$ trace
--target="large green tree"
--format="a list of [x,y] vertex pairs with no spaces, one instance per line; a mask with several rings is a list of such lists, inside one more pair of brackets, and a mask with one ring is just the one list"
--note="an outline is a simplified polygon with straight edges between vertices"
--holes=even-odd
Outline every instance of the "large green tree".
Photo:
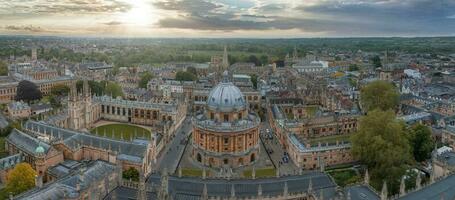
[[176,73],[176,77],[175,79],[179,81],[193,81],[197,80],[197,76],[189,72],[185,71],[179,71]]
[[147,85],[149,81],[153,78],[153,74],[149,72],[144,72],[141,76],[141,78],[138,84],[140,85],[137,85],[141,88],[147,88]]
[[388,185],[392,192],[396,192],[400,182],[400,178],[404,173],[408,164],[413,162],[406,127],[406,125],[401,121],[396,119],[394,112],[390,110],[389,111],[373,110],[359,120],[359,127],[356,133],[352,135],[351,139],[352,145],[352,152],[354,157],[367,165],[371,172],[372,178],[372,184],[375,188],[380,189],[383,181],[387,181]]
[[37,85],[34,83],[30,81],[26,80],[21,80],[23,81],[20,81],[17,87],[16,98],[15,96],[16,101],[20,101],[21,100],[28,102],[41,99],[42,97],[42,95]]
[[116,83],[112,82],[108,82],[105,87],[105,94],[108,95],[109,95],[115,98],[116,97],[120,96],[121,97],[123,96],[123,92],[121,86]]
[[435,142],[434,141],[432,137],[431,129],[428,127],[422,124],[417,124],[410,129],[410,142],[415,160],[419,162],[424,161],[429,158],[431,157],[431,153],[434,147]]
[[0,60],[0,76],[4,76],[8,75],[8,67],[7,65],[4,61]]
[[395,109],[399,102],[399,94],[395,86],[388,82],[384,81],[375,81],[368,84],[361,89],[360,97],[362,106],[364,110],[368,111],[376,109],[384,110]]
[[375,56],[371,58],[371,61],[375,68],[383,67],[382,66],[381,60],[379,56]]
[[7,192],[11,192],[14,196],[28,190],[34,187],[35,185],[35,177],[36,173],[31,166],[27,163],[20,163],[15,166],[13,170],[12,170],[8,173],[8,177],[6,185],[6,188]]

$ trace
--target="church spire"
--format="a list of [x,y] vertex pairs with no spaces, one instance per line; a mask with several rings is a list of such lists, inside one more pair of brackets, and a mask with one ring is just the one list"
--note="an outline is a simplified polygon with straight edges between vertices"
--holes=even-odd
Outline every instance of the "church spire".
[[225,44],[224,49],[224,50],[222,62],[222,70],[227,70],[229,67],[228,55],[227,51],[227,47]]

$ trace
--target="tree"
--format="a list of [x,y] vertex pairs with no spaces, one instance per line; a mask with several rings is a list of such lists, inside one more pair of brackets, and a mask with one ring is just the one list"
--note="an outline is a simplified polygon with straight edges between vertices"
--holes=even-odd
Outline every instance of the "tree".
[[350,64],[349,67],[348,71],[358,71],[359,69],[360,68],[356,65],[358,64]]
[[250,77],[251,81],[253,85],[253,88],[256,89],[257,89],[257,84],[258,78],[256,74],[251,74]]
[[385,81],[375,81],[368,84],[361,89],[360,99],[361,97],[361,103],[364,110],[368,111],[376,109],[385,110],[391,109],[395,109],[399,102],[399,94],[396,88],[392,84]]
[[197,76],[197,71],[195,67],[187,67],[186,71],[193,74]]
[[53,95],[58,96],[64,96],[68,95],[68,94],[70,90],[70,88],[68,86],[64,85],[57,85],[52,88],[51,87],[51,92],[49,92]]
[[176,77],[175,79],[179,81],[193,81],[197,80],[197,79],[196,75],[193,74],[189,72],[185,71],[179,71],[176,73]]
[[7,76],[8,74],[8,67],[6,63],[4,61],[0,60],[0,76]]
[[434,147],[435,142],[434,142],[430,128],[422,124],[418,124],[411,128],[410,133],[410,142],[412,149],[413,154],[416,161],[421,162],[431,157],[431,153]]
[[377,55],[371,58],[371,62],[372,62],[375,68],[383,67],[382,66],[382,65],[380,57]]
[[352,149],[352,153],[355,158],[366,164],[372,173],[372,184],[375,188],[380,189],[383,181],[387,181],[389,188],[392,192],[396,192],[397,188],[398,188],[401,176],[405,173],[407,165],[412,162],[411,148],[409,142],[406,127],[403,121],[397,120],[393,111],[388,111],[374,110],[369,112],[366,116],[362,117],[359,122],[359,127],[356,133],[351,136]]
[[147,88],[147,85],[149,81],[153,78],[153,75],[149,72],[145,72],[145,73],[141,75],[141,78],[139,82],[139,88]]
[[20,81],[17,87],[17,91],[15,99],[18,101],[22,100],[28,102],[35,100],[38,100],[42,98],[42,95],[37,85],[36,85],[32,82],[27,80],[24,80]]
[[112,82],[108,82],[105,88],[105,94],[109,95],[115,98],[116,97],[120,96],[121,97],[123,96],[123,92],[121,87],[116,83]]
[[35,185],[35,179],[36,173],[31,166],[27,163],[18,163],[14,168],[14,169],[9,172],[7,177],[6,190],[14,195],[16,195],[28,190],[34,187]]
[[130,167],[130,168],[124,171],[123,172],[122,177],[125,179],[136,181],[139,181],[139,171],[136,169],[132,167]]

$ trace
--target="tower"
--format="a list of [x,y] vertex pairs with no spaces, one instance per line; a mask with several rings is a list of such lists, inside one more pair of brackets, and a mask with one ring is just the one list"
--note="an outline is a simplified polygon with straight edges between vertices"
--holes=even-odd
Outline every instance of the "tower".
[[92,121],[92,106],[91,99],[92,101],[90,89],[88,82],[88,80],[84,80],[83,83],[83,98],[84,114],[84,127],[88,129]]
[[31,60],[36,61],[37,59],[37,49],[36,48],[32,48],[31,53]]
[[223,56],[221,68],[220,72],[227,70],[229,67],[228,55],[227,51],[227,47],[226,44],[224,47],[224,51]]

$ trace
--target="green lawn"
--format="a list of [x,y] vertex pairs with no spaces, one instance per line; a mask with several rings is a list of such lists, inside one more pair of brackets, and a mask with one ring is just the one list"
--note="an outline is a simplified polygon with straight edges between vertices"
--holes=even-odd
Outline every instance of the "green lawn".
[[106,132],[106,137],[116,138],[117,139],[121,139],[121,135],[123,132],[123,139],[126,140],[130,140],[131,136],[132,136],[133,140],[136,132],[137,133],[137,137],[149,139],[150,137],[150,131],[144,128],[138,126],[127,124],[116,123],[114,124],[109,124],[101,126],[98,127],[91,130],[91,133],[94,134],[98,133],[99,136],[104,136],[104,132]]
[[336,143],[336,141],[342,142],[349,141],[350,141],[350,135],[346,135],[347,134],[343,135],[336,135],[323,137],[311,139],[309,141],[312,146],[316,145],[320,142],[323,144],[328,142],[329,143]]
[[[275,168],[264,168],[260,169],[255,169],[256,178],[267,177],[272,177],[276,176],[276,172]],[[243,171],[243,176],[246,178],[252,178],[252,170],[247,170]]]
[[341,170],[336,170],[328,171],[328,172],[333,178],[337,185],[343,187],[347,185],[353,184],[361,181],[362,177],[357,174],[355,170],[351,169],[339,169]]
[[[184,168],[180,169],[182,170],[182,176],[193,177],[202,177],[203,175],[203,170],[195,168]],[[208,171],[206,171],[206,176],[208,176]]]

